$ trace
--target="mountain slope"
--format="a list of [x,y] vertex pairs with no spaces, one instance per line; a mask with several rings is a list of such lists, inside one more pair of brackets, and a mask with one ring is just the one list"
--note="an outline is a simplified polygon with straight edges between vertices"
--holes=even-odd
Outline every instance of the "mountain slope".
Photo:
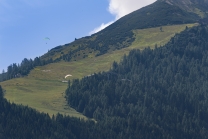
[[193,13],[188,12],[182,9],[175,5],[171,5],[162,1],[158,1],[150,5],[140,9],[125,16],[103,30],[91,36],[86,37],[78,39],[71,43],[63,46],[59,46],[51,50],[42,57],[42,59],[49,59],[51,58],[56,61],[64,60],[66,61],[70,61],[82,59],[88,57],[94,57],[114,50],[119,49],[130,46],[135,39],[133,35],[133,30],[140,29],[170,25],[190,23],[195,23],[200,17]]
[[[36,105],[40,110],[47,107],[56,111],[61,110],[63,114],[69,111],[64,109],[70,107],[60,106],[59,100],[63,104],[67,103],[63,99],[63,89],[68,85],[60,81],[65,81],[64,76],[73,72],[73,76],[74,80],[69,83],[66,93],[69,105],[89,117],[95,118],[98,122],[95,124],[88,121],[75,122],[63,117],[62,115],[58,115],[58,124],[52,124],[56,121],[50,119],[48,115],[43,115],[42,122],[34,112],[30,118],[30,111],[24,107],[25,111],[18,109],[14,104],[11,110],[9,103],[2,101],[2,97],[0,94],[1,110],[4,108],[0,115],[0,137],[5,137],[3,130],[9,135],[19,134],[23,122],[25,128],[29,126],[24,133],[25,137],[32,138],[27,136],[36,133],[40,139],[40,134],[49,133],[46,137],[50,138],[52,134],[56,138],[61,132],[68,133],[73,138],[116,138],[120,139],[133,138],[148,138],[169,138],[176,139],[180,138],[189,139],[204,139],[208,138],[208,103],[207,98],[208,74],[208,26],[198,26],[191,29],[187,28],[182,33],[178,34],[174,37],[166,44],[169,37],[162,39],[163,35],[168,33],[164,25],[194,22],[201,18],[197,15],[175,5],[165,2],[158,1],[151,5],[126,16],[104,30],[91,36],[76,40],[70,44],[63,46],[56,47],[43,56],[42,59],[52,59],[55,61],[67,60],[72,62],[58,62],[35,68],[29,75],[22,78],[18,78],[1,83],[6,91],[6,95],[11,98],[10,88],[20,101],[28,100]],[[93,75],[92,71],[102,71],[111,66],[111,62],[116,58],[119,61],[122,54],[127,53],[122,59],[120,63],[114,62],[109,72],[98,73]],[[31,130],[34,123],[37,125],[44,123],[38,130]],[[130,48],[139,48],[145,50],[133,50],[128,54]],[[163,47],[157,47],[155,43],[160,45],[167,44]],[[139,17],[144,18],[144,22],[137,19]],[[155,44],[155,49],[145,48],[146,46],[150,46],[154,48]],[[60,138],[67,138],[64,133]],[[52,105],[48,105],[47,101],[51,101]],[[170,37],[175,34],[171,31]],[[80,80],[74,78],[81,78],[87,76]],[[53,126],[59,130],[53,130]],[[156,28],[150,28],[148,27],[156,26]],[[162,26],[163,31],[158,28]],[[57,105],[60,109],[53,107]],[[138,28],[148,28],[143,30]]]
[[[26,76],[21,78],[17,78],[6,81],[0,83],[6,92],[5,93],[5,98],[11,102],[18,104],[22,104],[34,108],[39,111],[47,113],[51,116],[59,112],[59,113],[76,117],[87,118],[82,115],[71,108],[66,106],[67,103],[64,97],[64,93],[67,87],[68,83],[62,83],[62,81],[72,80],[78,78],[80,79],[91,74],[109,70],[111,67],[113,62],[115,61],[119,62],[122,58],[124,54],[128,54],[130,50],[135,49],[143,49],[147,47],[154,48],[156,44],[159,46],[167,43],[176,33],[180,33],[182,31],[187,27],[193,27],[195,24],[186,24],[182,25],[168,26],[163,26],[163,32],[161,32],[159,27],[155,28],[143,29],[135,30],[134,32],[135,42],[130,46],[126,48],[118,50],[93,58],[87,58],[77,61],[52,63],[44,66],[39,66],[35,68]],[[64,77],[69,74],[73,75],[66,79]]]
[[[110,71],[96,74],[92,76],[84,78],[80,80],[74,80],[68,88],[66,92],[69,105],[89,117],[93,117],[104,125],[108,125],[111,130],[116,132],[122,138],[169,138],[176,139],[180,138],[187,139],[208,139],[208,133],[208,78],[208,26],[198,26],[191,29],[187,29],[181,33],[172,38],[169,43],[164,46],[152,50],[148,48],[142,51],[138,50],[132,50],[128,56],[124,56],[123,60],[119,63],[114,62],[113,67]],[[150,127],[147,129],[144,127]]]
[[[129,14],[123,17],[114,23],[103,30],[97,33],[90,36],[84,37],[80,39],[75,39],[75,41],[64,45],[58,46],[52,49],[47,53],[40,57],[36,57],[33,62],[31,59],[24,59],[20,65],[22,66],[18,68],[18,64],[14,65],[8,66],[8,74],[0,74],[0,81],[23,76],[27,75],[30,71],[32,69],[37,66],[42,66],[51,63],[61,61],[77,61],[81,59],[88,58],[92,58],[110,52],[131,46],[135,42],[135,38],[134,34],[137,29],[141,29],[155,27],[160,27],[168,25],[172,25],[190,23],[196,23],[201,17],[194,13],[186,10],[184,8],[180,8],[177,4],[171,4],[166,1],[159,1],[159,0],[154,3]],[[13,70],[17,70],[14,72]]]

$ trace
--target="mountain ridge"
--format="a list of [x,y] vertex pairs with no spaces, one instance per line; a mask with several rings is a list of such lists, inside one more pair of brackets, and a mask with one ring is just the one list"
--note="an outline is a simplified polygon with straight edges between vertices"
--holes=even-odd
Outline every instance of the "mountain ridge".
[[[65,61],[78,60],[87,57],[91,56],[93,57],[101,55],[117,49],[121,49],[130,46],[134,39],[132,31],[136,29],[141,29],[146,28],[157,27],[167,25],[193,23],[197,22],[201,18],[194,13],[188,12],[182,9],[175,5],[171,5],[163,1],[157,1],[152,4],[137,10],[121,18],[109,26],[99,32],[89,36],[78,39],[70,43],[63,46],[59,46],[52,49],[49,52],[42,56],[42,59],[46,59],[46,60],[51,58],[56,61],[65,60]],[[77,56],[82,50],[84,54],[81,58]]]
[[[0,78],[5,78],[2,80],[5,80],[17,77],[21,77],[26,75],[36,66],[40,66],[55,62],[66,61],[78,61],[85,58],[93,58],[113,51],[122,49],[131,46],[135,41],[134,31],[138,29],[150,28],[155,27],[160,27],[168,25],[173,25],[189,23],[194,23],[199,22],[200,18],[196,13],[185,11],[187,10],[182,9],[176,5],[169,5],[166,1],[160,0],[147,6],[137,10],[121,18],[111,25],[101,31],[90,36],[83,37],[79,39],[75,39],[73,42],[62,45],[55,47],[50,50],[45,54],[40,57],[36,57],[32,63],[30,59],[24,59],[20,65],[23,65],[22,67],[19,67],[19,72],[13,72],[13,74],[8,76],[4,73],[0,74]],[[14,65],[8,66],[9,72],[12,72],[12,66],[16,69],[18,68],[18,65],[12,64]],[[24,68],[25,64],[29,64],[30,62],[30,67]]]

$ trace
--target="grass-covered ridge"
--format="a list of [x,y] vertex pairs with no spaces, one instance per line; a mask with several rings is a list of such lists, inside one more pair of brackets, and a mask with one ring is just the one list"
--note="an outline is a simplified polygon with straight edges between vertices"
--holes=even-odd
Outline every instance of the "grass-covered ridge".
[[71,74],[72,76],[66,79],[80,79],[86,76],[93,74],[94,72],[98,72],[105,71],[109,70],[114,60],[115,61],[119,62],[124,54],[128,54],[130,50],[135,49],[143,49],[149,46],[154,49],[156,43],[159,46],[164,44],[168,42],[173,35],[180,32],[186,28],[186,26],[191,27],[195,24],[183,24],[185,25],[167,26],[163,26],[163,32],[160,31],[160,28],[155,28],[136,30],[134,32],[135,42],[129,47],[119,50],[108,53],[97,57],[81,59],[80,61],[63,62],[54,63],[39,67],[37,67],[33,70],[30,73],[27,77],[14,79],[3,82],[0,83],[6,91],[5,96],[10,102],[14,102],[18,104],[28,105],[28,106],[36,109],[39,111],[49,113],[50,115],[60,113],[77,117],[83,117],[83,116],[67,106],[64,93],[67,87],[67,83],[63,83],[65,75]]
[[197,22],[200,17],[195,14],[186,11],[182,9],[177,6],[168,4],[168,3],[161,1],[157,1],[152,4],[135,11],[123,17],[114,23],[103,30],[97,33],[90,36],[77,39],[73,42],[60,46],[54,48],[44,55],[43,54],[42,59],[48,59],[52,58],[53,60],[58,61],[62,60],[69,61],[79,60],[88,57],[93,57],[101,55],[112,51],[117,50],[128,47],[134,42],[134,35],[133,30],[141,29],[158,27],[162,26],[173,25],[192,23]]

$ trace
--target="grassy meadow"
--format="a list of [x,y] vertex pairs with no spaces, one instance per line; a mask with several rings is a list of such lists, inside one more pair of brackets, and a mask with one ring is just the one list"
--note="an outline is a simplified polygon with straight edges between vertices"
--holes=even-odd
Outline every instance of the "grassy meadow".
[[[62,81],[70,80],[78,78],[80,79],[85,76],[98,72],[105,71],[109,70],[114,60],[115,61],[119,62],[124,54],[128,54],[130,50],[135,49],[143,49],[146,47],[154,48],[155,44],[161,46],[168,42],[175,34],[180,32],[184,30],[186,26],[191,27],[196,24],[185,24],[183,25],[167,26],[163,26],[162,29],[163,31],[161,32],[159,27],[146,29],[134,30],[134,34],[135,40],[130,47],[119,50],[114,51],[97,57],[90,57],[82,59],[78,61],[54,63],[39,67],[32,70],[28,76],[22,78],[18,78],[2,82],[0,84],[6,92],[5,93],[5,98],[11,102],[18,104],[26,105],[35,109],[41,112],[49,113],[50,116],[57,114],[58,112],[62,114],[69,115],[74,117],[87,118],[67,105],[65,98],[64,99],[66,89],[68,84]],[[73,75],[65,79],[64,77],[69,74]]]

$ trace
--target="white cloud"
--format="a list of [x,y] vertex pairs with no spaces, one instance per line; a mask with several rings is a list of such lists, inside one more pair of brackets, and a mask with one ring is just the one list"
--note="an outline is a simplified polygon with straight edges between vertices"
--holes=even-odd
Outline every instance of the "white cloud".
[[110,13],[116,16],[116,19],[118,19],[134,11],[150,4],[156,1],[157,0],[144,0],[146,1],[142,0],[110,0],[109,7],[108,9]]
[[100,31],[101,30],[105,28],[114,22],[115,21],[111,21],[105,24],[103,22],[101,25],[90,32],[89,34],[93,34]]
[[102,23],[99,27],[97,27],[92,31],[88,34],[92,34],[97,32],[103,29],[117,20],[122,17],[134,11],[150,4],[156,1],[157,0],[109,0],[109,5],[108,10],[111,14],[115,16],[115,19],[114,20],[109,22],[105,24],[106,23]]

